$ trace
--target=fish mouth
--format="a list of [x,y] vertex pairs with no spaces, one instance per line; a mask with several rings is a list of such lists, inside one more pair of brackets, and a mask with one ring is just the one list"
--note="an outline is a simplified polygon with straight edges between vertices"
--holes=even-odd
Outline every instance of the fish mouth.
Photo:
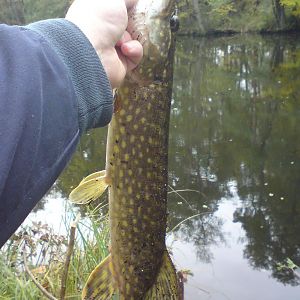
[[128,15],[128,23],[127,30],[130,34],[133,39],[138,40],[142,44],[144,51],[144,55],[147,56],[150,44],[154,45],[158,45],[163,42],[164,34],[161,32],[173,31],[174,25],[172,25],[174,20],[174,15],[177,15],[177,10],[175,7],[175,0],[139,0],[135,6],[129,10]]
[[131,81],[135,82],[141,85],[158,82],[157,78],[159,78],[167,65],[168,58],[170,47],[172,47],[173,36],[172,35],[178,28],[177,24],[175,2],[174,0],[139,0],[137,4],[128,12],[128,25],[127,30],[132,38],[140,42],[143,47],[143,58],[139,65],[128,74],[127,78]]

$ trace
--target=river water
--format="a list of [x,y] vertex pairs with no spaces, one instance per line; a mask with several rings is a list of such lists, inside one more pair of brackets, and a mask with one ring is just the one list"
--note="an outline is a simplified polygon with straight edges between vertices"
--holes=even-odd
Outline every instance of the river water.
[[[296,35],[280,36],[243,35],[212,38],[179,38],[177,46],[170,130],[169,161],[169,183],[172,189],[185,191],[169,194],[169,227],[168,242],[178,269],[189,269],[192,273],[185,285],[185,300],[207,299],[214,300],[251,300],[255,299],[272,300],[300,300],[300,279],[289,269],[278,270],[278,265],[288,258],[300,266],[300,59],[300,37]],[[64,202],[70,190],[85,176],[104,167],[105,157],[106,129],[97,129],[84,136],[72,161],[50,192],[39,204],[27,220],[47,220],[55,229],[59,227],[61,216],[64,212]],[[171,231],[179,222],[183,223]]]

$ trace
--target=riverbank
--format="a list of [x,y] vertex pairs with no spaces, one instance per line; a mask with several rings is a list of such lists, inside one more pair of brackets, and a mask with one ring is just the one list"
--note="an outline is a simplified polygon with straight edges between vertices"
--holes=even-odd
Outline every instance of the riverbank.
[[[74,208],[70,205],[66,205],[65,213],[62,217],[63,228],[58,232],[54,231],[51,225],[38,221],[24,226],[14,235],[11,238],[0,251],[0,279],[1,283],[0,290],[0,299],[29,300],[49,298],[47,299],[81,299],[81,291],[91,271],[101,261],[108,255],[108,249],[109,233],[107,217],[97,210],[87,212],[86,218],[77,224],[76,229],[72,225],[74,218]],[[74,248],[70,249],[70,245],[74,242]],[[34,277],[37,283],[34,283],[32,277]],[[69,266],[65,265],[69,261]]]
[[184,1],[180,1],[178,8],[180,23],[180,34],[197,36],[226,35],[236,33],[280,33],[300,30],[300,20],[297,8],[293,6],[293,1],[287,2],[283,0],[266,0],[253,2],[245,0],[233,3],[220,0],[220,1],[209,0],[205,1],[189,0]]
[[[246,0],[234,2],[228,2],[224,0],[180,0],[178,3],[178,14],[180,21],[180,27],[179,34],[184,35],[201,36],[226,35],[236,33],[278,33],[296,31],[300,31],[300,10],[296,0],[272,0],[250,1]],[[25,24],[47,18],[58,18],[64,16],[70,1],[52,0],[41,0],[37,2],[34,0],[0,0],[0,23],[15,24]]]

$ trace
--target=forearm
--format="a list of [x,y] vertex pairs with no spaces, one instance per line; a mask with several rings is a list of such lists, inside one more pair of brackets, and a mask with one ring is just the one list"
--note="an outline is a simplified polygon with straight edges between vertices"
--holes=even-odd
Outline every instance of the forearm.
[[93,47],[83,33],[72,23],[64,19],[54,19],[29,24],[26,28],[34,31],[43,37],[48,42],[64,63],[66,67],[73,86],[75,91],[76,97],[78,104],[78,112],[79,128],[82,133],[89,129],[106,125],[111,119],[113,107],[112,100],[112,93],[110,84],[99,58]]
[[102,126],[108,123],[111,117],[112,109],[112,98],[110,86],[97,55],[87,40],[75,26],[65,20],[55,20],[32,24],[24,28],[16,27],[0,26],[0,247],[17,228],[32,209],[53,183],[67,163],[75,149],[81,132],[93,127]]

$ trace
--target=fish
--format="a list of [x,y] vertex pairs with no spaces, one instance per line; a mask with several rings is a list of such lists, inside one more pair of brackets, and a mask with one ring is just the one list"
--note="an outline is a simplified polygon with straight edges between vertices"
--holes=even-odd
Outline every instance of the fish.
[[128,31],[133,38],[141,42],[144,54],[141,63],[127,75],[123,84],[118,90],[115,97],[115,110],[108,129],[105,170],[94,173],[83,179],[70,195],[70,200],[75,203],[87,203],[96,199],[108,188],[109,198],[110,253],[91,273],[82,292],[82,299],[110,299],[114,294],[118,294],[120,299],[130,300],[149,299],[160,299],[177,300],[181,299],[179,285],[176,270],[166,247],[168,172],[168,138],[173,79],[173,70],[176,34],[178,27],[178,20],[175,0],[139,0],[137,4],[128,14]]

